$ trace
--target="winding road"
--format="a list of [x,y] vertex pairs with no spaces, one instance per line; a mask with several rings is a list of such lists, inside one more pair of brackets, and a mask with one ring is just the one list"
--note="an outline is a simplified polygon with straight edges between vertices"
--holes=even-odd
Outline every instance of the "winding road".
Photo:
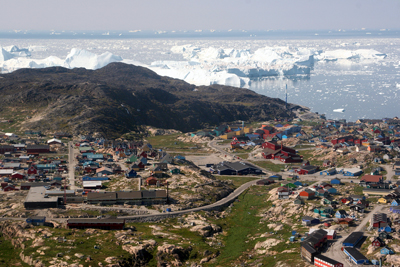
[[130,219],[134,220],[139,219],[147,219],[153,217],[159,219],[165,218],[168,217],[172,217],[198,211],[209,210],[215,209],[229,204],[234,201],[237,197],[250,187],[254,185],[255,185],[257,180],[253,180],[242,185],[232,192],[231,194],[224,198],[216,202],[209,205],[204,206],[185,210],[176,211],[164,213],[156,214],[137,215],[131,216],[119,216],[118,218],[129,220]]

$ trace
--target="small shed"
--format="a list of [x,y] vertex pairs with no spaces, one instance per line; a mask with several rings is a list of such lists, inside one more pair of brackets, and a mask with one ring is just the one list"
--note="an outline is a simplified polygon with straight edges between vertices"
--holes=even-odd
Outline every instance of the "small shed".
[[30,217],[26,219],[26,222],[33,225],[38,226],[43,226],[46,220],[46,217],[44,216],[32,216],[34,217]]
[[389,255],[394,254],[394,251],[388,247],[385,247],[381,249],[380,252],[382,255]]

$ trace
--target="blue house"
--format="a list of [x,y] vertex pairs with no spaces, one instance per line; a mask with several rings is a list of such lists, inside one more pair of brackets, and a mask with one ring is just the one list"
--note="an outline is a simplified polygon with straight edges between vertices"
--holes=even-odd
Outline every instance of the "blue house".
[[338,172],[342,174],[345,176],[358,176],[362,174],[364,172],[361,169],[357,168],[350,168],[346,169],[343,169]]
[[337,194],[337,189],[335,188],[330,188],[326,190],[328,191],[327,192],[330,194]]
[[347,214],[345,210],[339,210],[335,213],[335,217],[338,218],[346,218],[347,216]]
[[330,181],[331,185],[340,185],[341,184],[341,180],[337,178],[335,178]]
[[344,247],[347,247],[354,248],[363,238],[364,237],[363,232],[352,232],[342,243]]
[[84,162],[83,165],[83,166],[94,165],[99,166],[99,163],[91,161],[86,161],[88,162]]
[[178,155],[174,157],[176,158],[175,159],[181,160],[185,160],[186,158],[184,156]]
[[98,176],[92,176],[94,177],[88,176],[84,176],[83,178],[82,176],[82,181],[106,181],[110,179],[108,177],[100,176],[102,177]]
[[87,154],[87,159],[91,160],[95,160],[102,159],[100,160],[104,159],[104,158],[103,154],[89,154],[88,156]]
[[126,178],[133,178],[137,177],[137,172],[135,170],[131,169],[130,171],[126,173]]
[[320,172],[320,175],[333,175],[337,174],[336,168],[332,168],[330,169],[324,170]]
[[302,186],[303,184],[299,181],[297,181],[293,183],[294,185],[298,186]]
[[354,263],[358,265],[361,264],[365,264],[369,262],[369,260],[360,252],[356,249],[351,247],[345,247],[343,250],[344,253],[348,256],[349,256],[349,259],[354,262]]
[[382,232],[391,233],[392,231],[390,226],[385,226],[387,227],[383,227],[379,228],[378,232]]
[[396,206],[392,206],[394,207],[390,207],[390,211],[393,213],[400,214],[400,207]]
[[46,217],[42,216],[32,216],[34,217],[30,217],[26,219],[26,222],[30,224],[38,226],[41,225],[41,226],[44,225],[45,221],[46,221]]
[[37,164],[36,167],[39,170],[56,170],[57,167],[56,164]]
[[382,255],[389,255],[394,254],[394,251],[388,247],[384,247],[386,248],[382,248],[380,252]]
[[395,199],[391,202],[391,206],[399,206],[400,202],[400,200],[399,199]]
[[307,224],[305,225],[318,224],[320,223],[320,220],[316,218],[314,218],[310,216],[304,216],[302,219],[302,223]]

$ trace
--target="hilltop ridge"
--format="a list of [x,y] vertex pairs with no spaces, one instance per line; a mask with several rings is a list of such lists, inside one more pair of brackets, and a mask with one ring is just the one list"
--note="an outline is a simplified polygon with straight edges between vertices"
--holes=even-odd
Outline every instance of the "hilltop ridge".
[[19,115],[21,119],[15,126],[21,130],[67,131],[72,134],[91,133],[97,132],[106,137],[114,137],[129,132],[138,130],[140,126],[148,125],[160,128],[176,129],[182,131],[191,131],[229,121],[240,120],[252,121],[272,119],[276,117],[285,118],[293,116],[289,109],[304,109],[291,103],[286,110],[284,101],[257,94],[251,90],[219,85],[203,86],[196,86],[179,80],[161,76],[146,68],[120,63],[111,63],[99,70],[89,70],[82,68],[67,69],[60,67],[55,67],[39,69],[21,69],[12,73],[0,75],[0,116]]

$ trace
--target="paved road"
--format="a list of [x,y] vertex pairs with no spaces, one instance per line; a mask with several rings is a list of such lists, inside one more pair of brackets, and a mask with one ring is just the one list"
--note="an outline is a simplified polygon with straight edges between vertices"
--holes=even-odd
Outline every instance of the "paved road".
[[380,167],[381,167],[387,171],[386,179],[388,180],[392,180],[392,183],[393,181],[392,177],[395,176],[395,171],[393,169],[393,165],[391,164],[387,165],[380,165]]
[[71,190],[75,190],[79,188],[75,185],[75,166],[74,149],[74,145],[72,141],[71,141],[69,142],[68,143],[68,148],[69,152],[68,161],[68,178]]
[[[342,247],[342,243],[350,234],[344,235],[340,238],[336,240],[324,255],[331,258],[344,264],[344,267],[351,266],[357,266],[355,265],[350,263],[347,256],[343,253],[341,249]],[[374,213],[381,211],[384,206],[385,205],[376,205],[373,210],[368,213],[367,215],[360,223],[352,232],[364,231],[364,228],[371,218]]]
[[212,204],[204,206],[191,209],[184,210],[158,214],[145,215],[129,216],[119,216],[118,218],[130,219],[134,219],[143,218],[143,219],[153,217],[155,216],[159,218],[179,215],[186,214],[191,212],[195,212],[204,210],[208,210],[219,207],[224,206],[232,202],[241,194],[247,189],[252,186],[255,185],[257,180],[255,180],[246,183],[242,185],[229,195],[226,197]]

